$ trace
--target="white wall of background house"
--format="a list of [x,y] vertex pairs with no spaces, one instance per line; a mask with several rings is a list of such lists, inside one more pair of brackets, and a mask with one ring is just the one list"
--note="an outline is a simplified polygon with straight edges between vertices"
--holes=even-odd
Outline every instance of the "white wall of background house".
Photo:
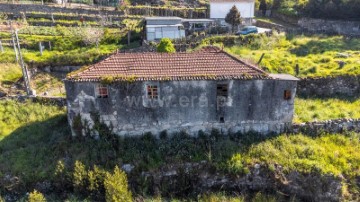
[[255,6],[255,0],[210,0],[210,18],[220,20],[223,25],[225,22],[224,20],[227,14],[234,5],[235,5],[240,12],[241,16],[243,19],[244,24],[249,25],[251,25],[251,21],[254,16]]

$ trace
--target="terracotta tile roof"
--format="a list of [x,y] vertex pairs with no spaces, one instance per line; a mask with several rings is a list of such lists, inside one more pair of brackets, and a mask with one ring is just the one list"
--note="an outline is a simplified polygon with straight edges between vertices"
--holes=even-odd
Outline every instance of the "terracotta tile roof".
[[104,79],[119,80],[207,80],[238,79],[262,79],[271,78],[268,74],[256,67],[236,58],[225,52],[217,48],[211,47],[206,47],[197,52],[187,53],[154,53],[150,52],[144,53],[116,53],[104,60],[87,68],[71,73],[67,76],[67,80],[78,81],[100,81]]

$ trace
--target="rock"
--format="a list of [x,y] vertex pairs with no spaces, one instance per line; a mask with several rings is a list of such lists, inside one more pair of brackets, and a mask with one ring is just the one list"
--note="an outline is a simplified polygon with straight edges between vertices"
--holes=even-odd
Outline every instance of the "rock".
[[127,173],[131,173],[131,172],[134,168],[136,166],[134,166],[130,164],[124,164],[121,168],[123,171]]

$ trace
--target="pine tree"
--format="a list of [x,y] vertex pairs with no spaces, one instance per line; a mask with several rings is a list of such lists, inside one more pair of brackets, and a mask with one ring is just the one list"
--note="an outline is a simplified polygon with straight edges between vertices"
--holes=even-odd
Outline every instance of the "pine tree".
[[234,5],[230,10],[228,14],[226,15],[225,22],[231,25],[232,27],[232,32],[235,32],[235,28],[237,28],[237,26],[241,24],[241,15],[236,6]]
[[266,0],[262,0],[260,1],[259,10],[262,11],[262,15],[265,16],[266,15],[267,5]]

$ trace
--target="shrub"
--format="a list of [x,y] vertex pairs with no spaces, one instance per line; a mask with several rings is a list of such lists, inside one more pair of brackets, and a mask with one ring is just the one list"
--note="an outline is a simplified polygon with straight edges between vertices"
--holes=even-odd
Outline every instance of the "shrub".
[[85,165],[79,161],[76,161],[75,163],[73,175],[73,184],[75,189],[81,190],[85,185],[85,181],[87,178],[87,172],[85,168]]
[[245,160],[241,157],[243,156],[239,153],[238,153],[231,157],[231,158],[229,162],[228,161],[228,166],[227,166],[230,172],[238,174],[246,173],[247,171],[247,169],[243,162]]
[[29,194],[28,201],[31,202],[46,202],[46,198],[44,197],[42,193],[41,193],[36,190],[35,190]]
[[116,166],[113,174],[107,173],[106,174],[104,184],[106,201],[109,202],[128,202],[132,201],[132,194],[129,190],[128,187],[128,183],[126,174]]
[[99,188],[103,185],[105,174],[105,172],[95,165],[93,169],[88,171],[88,183],[89,181],[88,190],[91,191],[99,191]]
[[168,53],[172,53],[176,52],[175,48],[172,42],[169,38],[163,38],[160,42],[158,46],[157,47],[157,52]]

